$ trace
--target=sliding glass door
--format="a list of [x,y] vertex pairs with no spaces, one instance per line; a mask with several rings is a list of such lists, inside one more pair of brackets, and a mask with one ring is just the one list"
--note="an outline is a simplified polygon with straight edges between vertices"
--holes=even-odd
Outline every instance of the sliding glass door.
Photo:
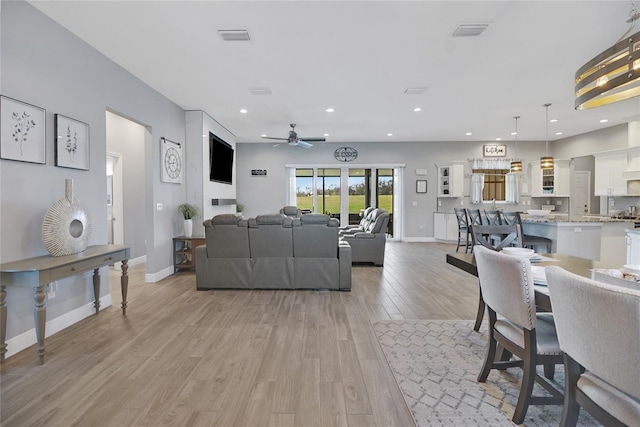
[[363,210],[370,206],[377,207],[387,210],[390,214],[390,219],[387,234],[393,237],[395,228],[396,233],[401,233],[400,224],[395,224],[394,218],[401,204],[401,184],[402,168],[328,168],[307,166],[309,167],[288,167],[290,182],[288,198],[290,204],[295,205],[304,212],[324,213],[340,220],[341,225],[358,224],[362,218]]

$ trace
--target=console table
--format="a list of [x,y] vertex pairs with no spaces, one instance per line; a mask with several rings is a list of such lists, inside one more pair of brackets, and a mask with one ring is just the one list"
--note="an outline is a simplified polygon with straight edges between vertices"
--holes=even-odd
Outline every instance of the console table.
[[43,364],[45,351],[44,343],[46,319],[45,298],[45,286],[50,283],[88,271],[93,270],[94,306],[97,315],[100,307],[100,281],[99,268],[111,264],[122,261],[121,289],[122,297],[122,313],[126,314],[128,282],[128,261],[130,254],[130,248],[124,245],[98,245],[89,247],[81,253],[65,256],[55,257],[48,255],[1,264],[0,275],[0,360],[4,361],[6,350],[6,329],[7,317],[6,294],[6,284],[34,287],[34,318],[37,342],[36,351],[39,364]]

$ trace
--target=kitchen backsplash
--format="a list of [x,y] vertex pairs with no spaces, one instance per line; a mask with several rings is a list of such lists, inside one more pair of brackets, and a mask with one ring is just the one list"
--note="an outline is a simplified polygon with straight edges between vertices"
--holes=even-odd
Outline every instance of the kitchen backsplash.
[[[479,204],[474,204],[470,203],[470,198],[465,196],[460,198],[438,198],[438,212],[451,213],[457,207],[487,210],[498,209],[508,211],[518,211],[525,212],[529,209],[542,209],[542,205],[551,204],[555,205],[554,213],[568,213],[569,198],[556,197],[548,199],[540,198],[534,198],[526,196],[522,197],[519,203],[514,203],[496,202],[495,205],[490,201]],[[559,206],[556,202],[560,202]],[[638,200],[640,203],[640,196]]]

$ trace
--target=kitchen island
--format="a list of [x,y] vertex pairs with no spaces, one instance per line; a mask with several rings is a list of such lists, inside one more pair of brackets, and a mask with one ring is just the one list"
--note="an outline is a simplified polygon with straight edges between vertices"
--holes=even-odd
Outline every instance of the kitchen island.
[[634,228],[634,221],[604,217],[597,217],[579,216],[568,219],[556,219],[552,217],[534,217],[523,215],[522,218],[524,234],[548,238],[552,241],[551,252],[571,255],[621,266],[625,264],[627,248],[625,238],[626,234],[625,230]]

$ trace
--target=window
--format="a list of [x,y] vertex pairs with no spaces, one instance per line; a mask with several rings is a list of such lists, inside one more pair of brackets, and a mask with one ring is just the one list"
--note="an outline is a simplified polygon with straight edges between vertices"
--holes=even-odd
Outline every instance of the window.
[[506,201],[506,174],[511,171],[508,169],[473,169],[473,173],[480,173],[484,174],[484,186],[482,195],[482,199],[486,201],[496,200],[497,201]]

